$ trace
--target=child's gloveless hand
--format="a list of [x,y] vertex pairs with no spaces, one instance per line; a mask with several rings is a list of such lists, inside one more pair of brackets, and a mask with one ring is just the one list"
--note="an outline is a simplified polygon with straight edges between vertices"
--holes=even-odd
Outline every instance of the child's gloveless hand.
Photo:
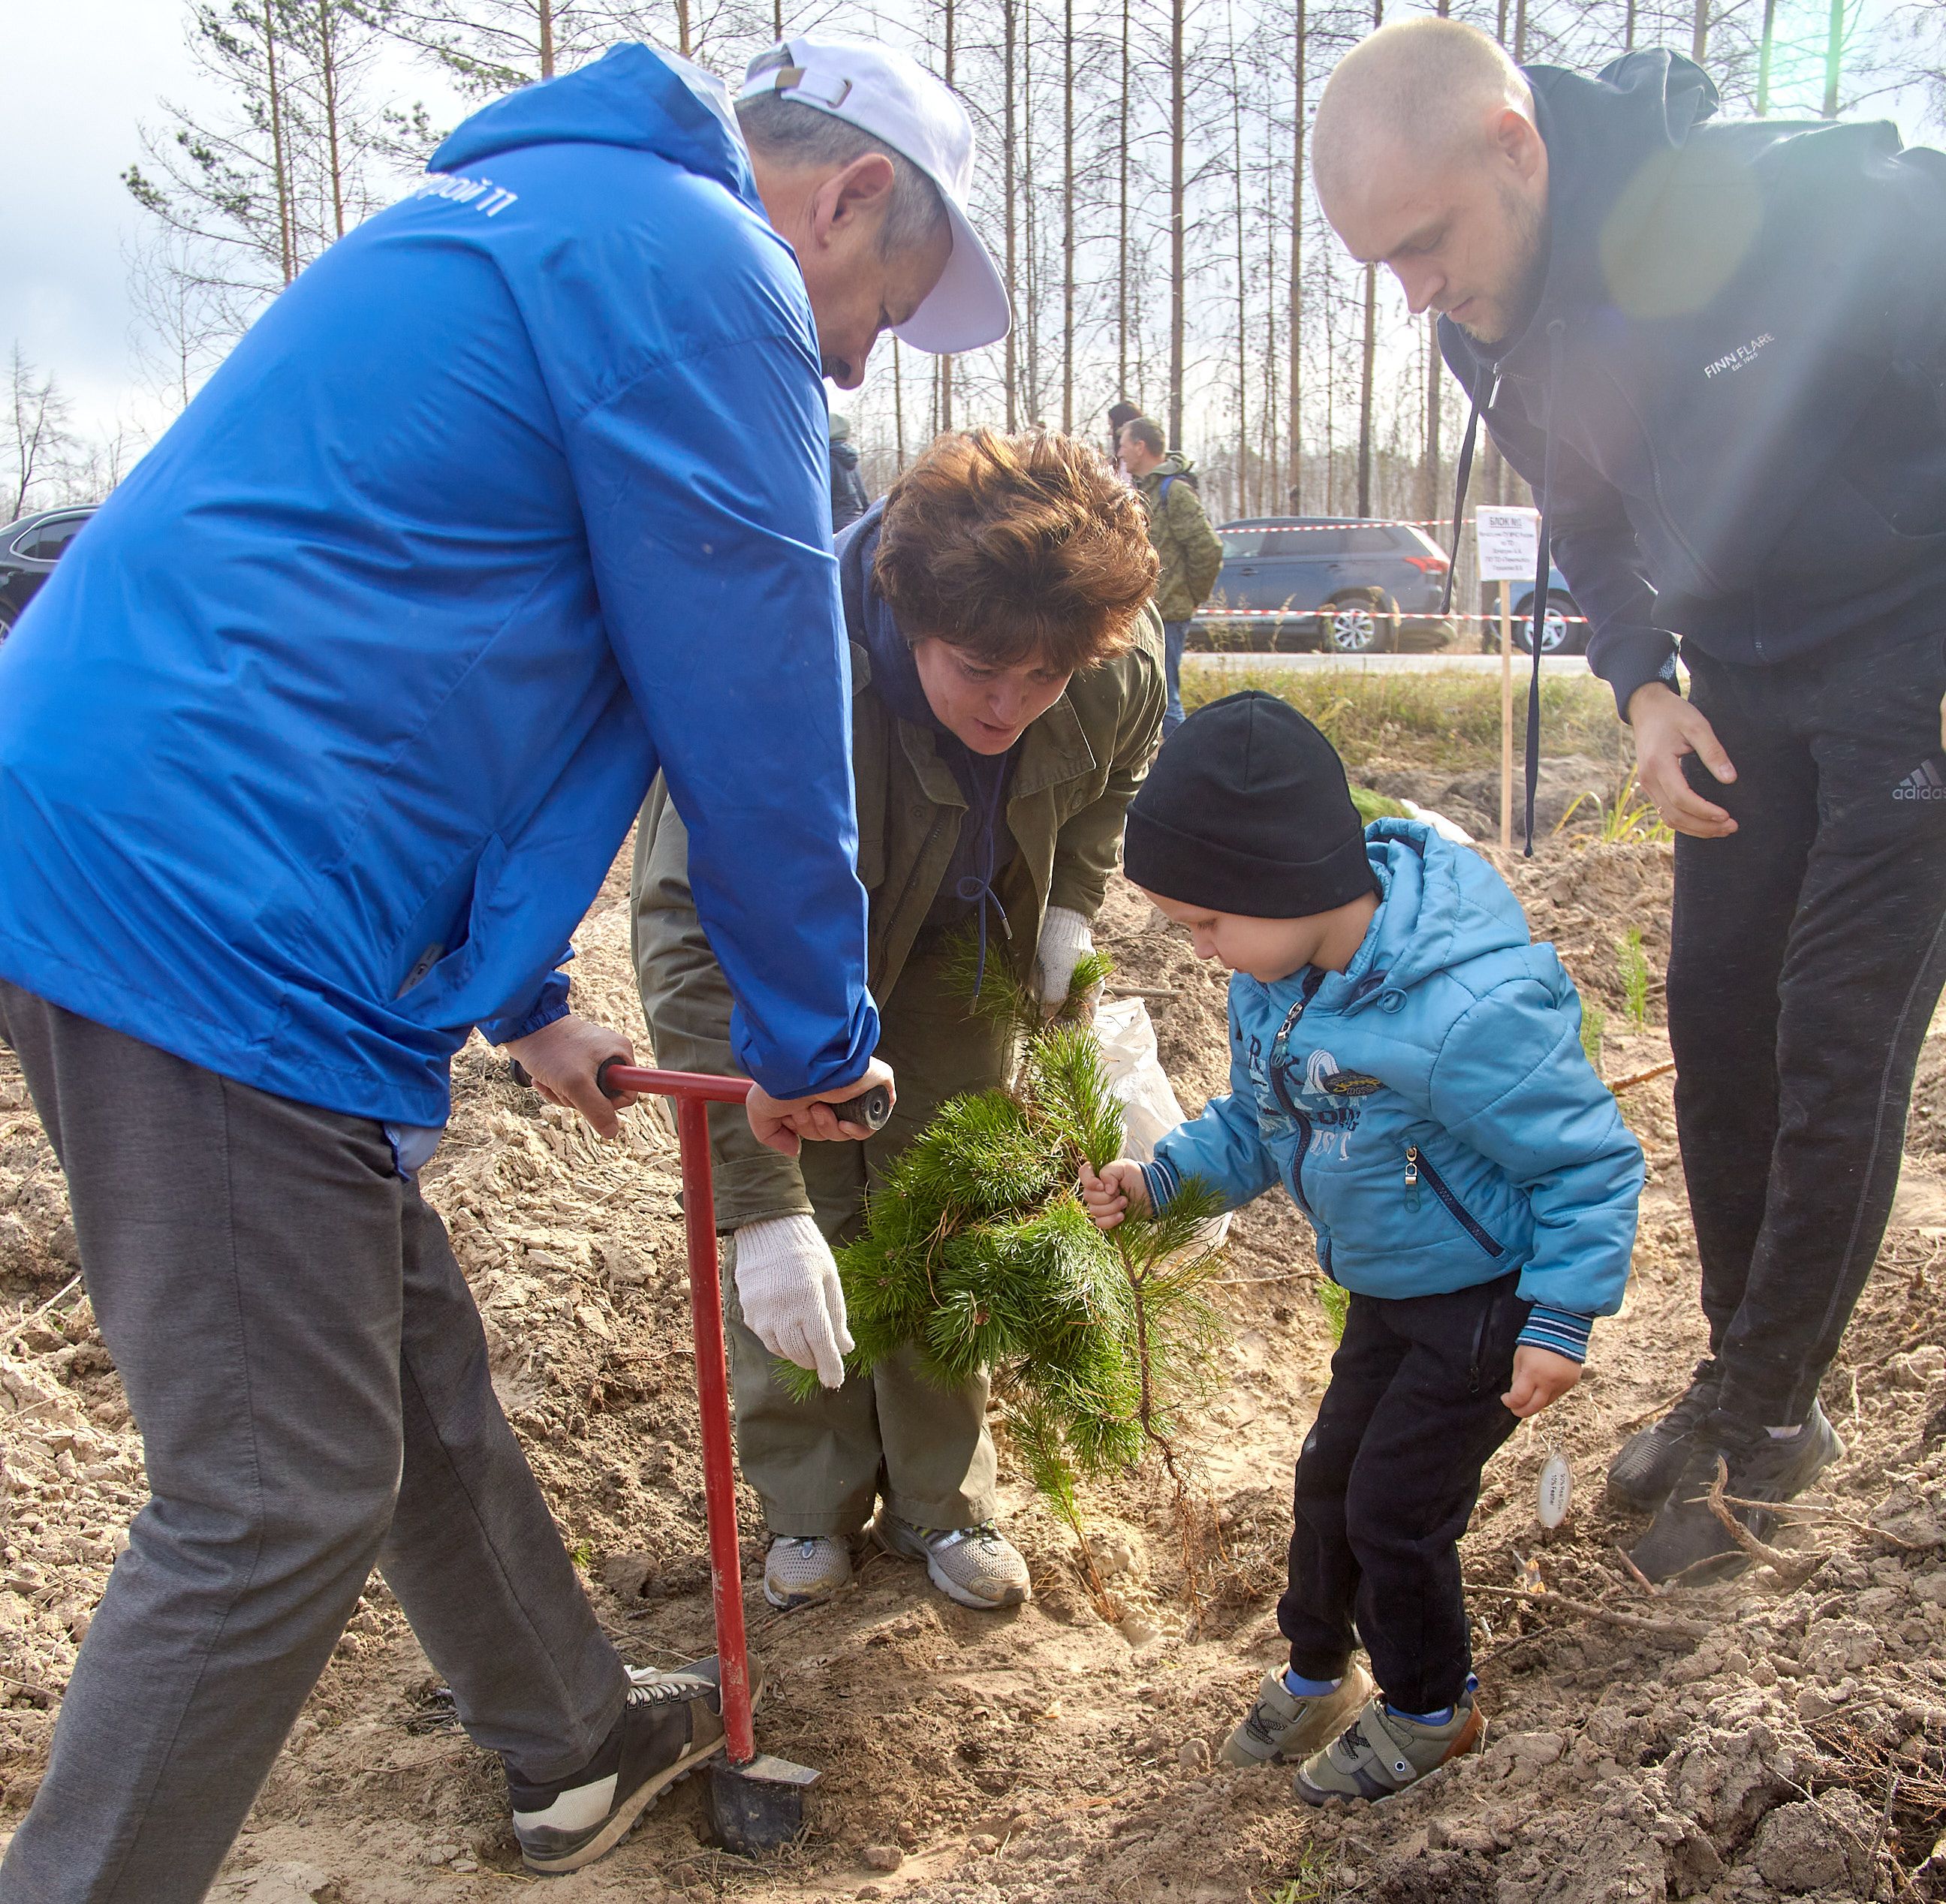
[[1129,1160],[1118,1160],[1105,1165],[1098,1173],[1084,1161],[1080,1173],[1080,1195],[1086,1213],[1098,1228],[1106,1232],[1120,1225],[1131,1210],[1139,1215],[1148,1212],[1148,1196],[1141,1164]]
[[1576,1385],[1581,1374],[1581,1365],[1570,1358],[1528,1343],[1516,1347],[1511,1387],[1501,1398],[1505,1406],[1516,1417],[1524,1419],[1534,1416],[1561,1398]]

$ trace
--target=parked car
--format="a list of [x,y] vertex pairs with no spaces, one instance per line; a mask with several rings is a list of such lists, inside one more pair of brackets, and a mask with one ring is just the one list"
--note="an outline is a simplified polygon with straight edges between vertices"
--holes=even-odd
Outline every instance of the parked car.
[[[1544,654],[1579,654],[1585,652],[1589,629],[1559,570],[1551,566],[1547,600],[1543,618],[1542,651]],[[1512,644],[1518,652],[1531,654],[1534,587],[1531,581],[1512,586]],[[1488,652],[1499,651],[1499,583],[1481,584],[1481,650]]]
[[4,643],[15,621],[49,575],[76,533],[95,511],[93,505],[36,512],[0,530],[0,643]]
[[44,508],[0,529],[0,643],[6,641],[24,607],[39,593],[83,523],[96,511],[93,502],[63,508]]
[[1356,654],[1404,647],[1441,648],[1451,640],[1454,626],[1439,613],[1449,561],[1438,545],[1419,528],[1404,523],[1367,519],[1290,516],[1240,519],[1219,527],[1225,555],[1210,601],[1193,624],[1192,641],[1197,646],[1276,650],[1319,649]]

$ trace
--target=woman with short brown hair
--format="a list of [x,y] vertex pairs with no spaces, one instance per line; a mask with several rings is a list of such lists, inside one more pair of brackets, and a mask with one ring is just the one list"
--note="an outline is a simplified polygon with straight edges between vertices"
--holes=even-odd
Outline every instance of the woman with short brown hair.
[[[761,1498],[771,1537],[764,1590],[775,1606],[803,1605],[845,1584],[863,1525],[888,1551],[925,1563],[934,1584],[965,1606],[997,1609],[1028,1597],[1026,1565],[995,1526],[995,1454],[984,1425],[987,1381],[943,1386],[912,1352],[842,1386],[842,1304],[829,1248],[857,1234],[867,1188],[949,1097],[999,1083],[1009,1056],[991,1017],[975,1014],[951,974],[969,940],[982,974],[1000,968],[1052,1006],[1064,998],[1117,858],[1124,813],[1158,745],[1164,701],[1159,626],[1148,606],[1157,571],[1139,503],[1097,453],[1071,437],[980,430],[940,437],[838,543],[839,574],[852,647],[860,873],[870,899],[870,979],[900,1093],[891,1123],[866,1145],[809,1145],[794,1159],[764,1148],[730,1119],[713,1120],[718,1228],[731,1232],[730,1334],[742,1466]],[[700,1071],[728,1068],[731,995],[695,918],[682,824],[659,784],[643,814],[632,893],[637,969],[659,1062]],[[775,1354],[814,1365],[826,1386],[812,1402],[796,1402],[773,1377]]]

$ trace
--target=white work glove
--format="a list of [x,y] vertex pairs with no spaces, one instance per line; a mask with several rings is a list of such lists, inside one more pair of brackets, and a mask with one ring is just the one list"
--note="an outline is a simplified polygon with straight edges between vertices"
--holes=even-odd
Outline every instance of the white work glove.
[[1047,910],[1039,938],[1037,953],[1040,994],[1046,1015],[1051,1017],[1067,1002],[1075,969],[1081,960],[1095,950],[1089,921],[1076,910],[1052,905]]
[[771,1353],[816,1371],[823,1387],[836,1389],[844,1380],[843,1357],[855,1346],[845,1325],[845,1304],[832,1253],[811,1216],[799,1214],[760,1220],[735,1231],[734,1281],[745,1323]]

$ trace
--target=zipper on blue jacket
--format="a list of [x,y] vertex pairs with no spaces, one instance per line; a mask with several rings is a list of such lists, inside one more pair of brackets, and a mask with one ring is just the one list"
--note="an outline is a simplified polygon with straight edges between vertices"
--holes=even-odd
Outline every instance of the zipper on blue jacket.
[[1407,1208],[1416,1207],[1417,1183],[1421,1175],[1455,1219],[1489,1256],[1497,1260],[1505,1253],[1504,1246],[1497,1241],[1467,1211],[1430,1162],[1415,1145],[1406,1147],[1406,1187]]
[[1299,1139],[1293,1166],[1292,1185],[1294,1198],[1305,1216],[1317,1228],[1315,1217],[1304,1192],[1302,1179],[1302,1162],[1308,1150],[1312,1133],[1312,1122],[1308,1114],[1291,1105],[1287,1098],[1287,1106],[1298,1127]]
[[1289,1012],[1273,1041],[1265,1072],[1272,1096],[1299,1128],[1299,1142],[1293,1166],[1292,1188],[1295,1201],[1315,1229],[1318,1226],[1301,1183],[1302,1161],[1308,1150],[1313,1130],[1312,1120],[1299,1105],[1286,1083],[1289,1034],[1301,1019],[1327,975],[1321,969],[1311,969],[1303,984],[1300,997]]

